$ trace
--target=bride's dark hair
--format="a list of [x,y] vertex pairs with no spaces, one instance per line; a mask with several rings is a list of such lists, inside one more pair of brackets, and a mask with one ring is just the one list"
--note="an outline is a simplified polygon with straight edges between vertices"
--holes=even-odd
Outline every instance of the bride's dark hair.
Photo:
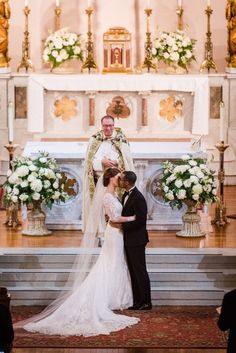
[[118,168],[114,167],[110,168],[108,168],[104,171],[103,178],[103,184],[105,187],[108,186],[109,183],[111,178],[115,176],[120,173],[120,170]]

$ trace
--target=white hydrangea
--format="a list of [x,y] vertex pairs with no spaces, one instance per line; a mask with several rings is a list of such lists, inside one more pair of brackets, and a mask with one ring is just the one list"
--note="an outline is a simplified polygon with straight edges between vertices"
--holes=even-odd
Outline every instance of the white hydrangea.
[[30,185],[32,190],[36,192],[40,192],[42,190],[43,186],[42,181],[39,179],[34,179],[31,183]]
[[34,192],[32,196],[33,200],[37,201],[40,200],[40,194],[37,192],[35,192],[35,194]]
[[25,165],[20,166],[17,170],[17,173],[19,177],[23,177],[29,174],[29,167]]

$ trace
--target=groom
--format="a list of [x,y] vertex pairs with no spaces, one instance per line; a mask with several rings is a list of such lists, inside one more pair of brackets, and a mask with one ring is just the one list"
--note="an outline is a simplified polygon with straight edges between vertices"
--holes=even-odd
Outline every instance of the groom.
[[131,222],[123,223],[122,226],[124,237],[124,244],[131,281],[133,296],[133,305],[127,309],[131,310],[152,310],[150,282],[146,267],[145,251],[145,247],[149,240],[146,228],[147,208],[146,200],[140,191],[134,186],[137,178],[135,173],[132,171],[125,171],[121,173],[119,181],[119,186],[125,189],[126,191],[123,196],[122,201],[123,208],[122,212],[122,216],[136,216],[135,220]]

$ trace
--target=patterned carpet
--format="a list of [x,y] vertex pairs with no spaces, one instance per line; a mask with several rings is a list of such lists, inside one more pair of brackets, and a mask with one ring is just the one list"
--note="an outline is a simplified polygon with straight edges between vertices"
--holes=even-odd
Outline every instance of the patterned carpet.
[[[217,320],[217,315],[215,307],[169,307],[154,307],[152,311],[140,312],[123,311],[127,315],[139,317],[142,321],[136,325],[108,335],[102,335],[86,338],[79,336],[63,337],[65,336],[49,336],[41,334],[29,333],[21,329],[15,330],[15,336],[14,347],[22,347],[75,348],[162,348],[224,348],[226,344],[223,334],[218,329],[216,324]],[[19,307],[13,307],[13,321],[15,322],[29,317],[41,311],[43,307],[32,307],[23,306]]]

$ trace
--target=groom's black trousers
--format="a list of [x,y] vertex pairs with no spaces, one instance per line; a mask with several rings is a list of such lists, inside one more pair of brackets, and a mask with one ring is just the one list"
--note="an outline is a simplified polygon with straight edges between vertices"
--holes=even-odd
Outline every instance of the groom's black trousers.
[[151,297],[150,282],[146,267],[145,250],[145,243],[144,245],[132,246],[125,246],[125,250],[126,254],[128,267],[130,272],[131,282],[133,294],[133,301],[134,305],[141,306],[139,305],[151,303]]

